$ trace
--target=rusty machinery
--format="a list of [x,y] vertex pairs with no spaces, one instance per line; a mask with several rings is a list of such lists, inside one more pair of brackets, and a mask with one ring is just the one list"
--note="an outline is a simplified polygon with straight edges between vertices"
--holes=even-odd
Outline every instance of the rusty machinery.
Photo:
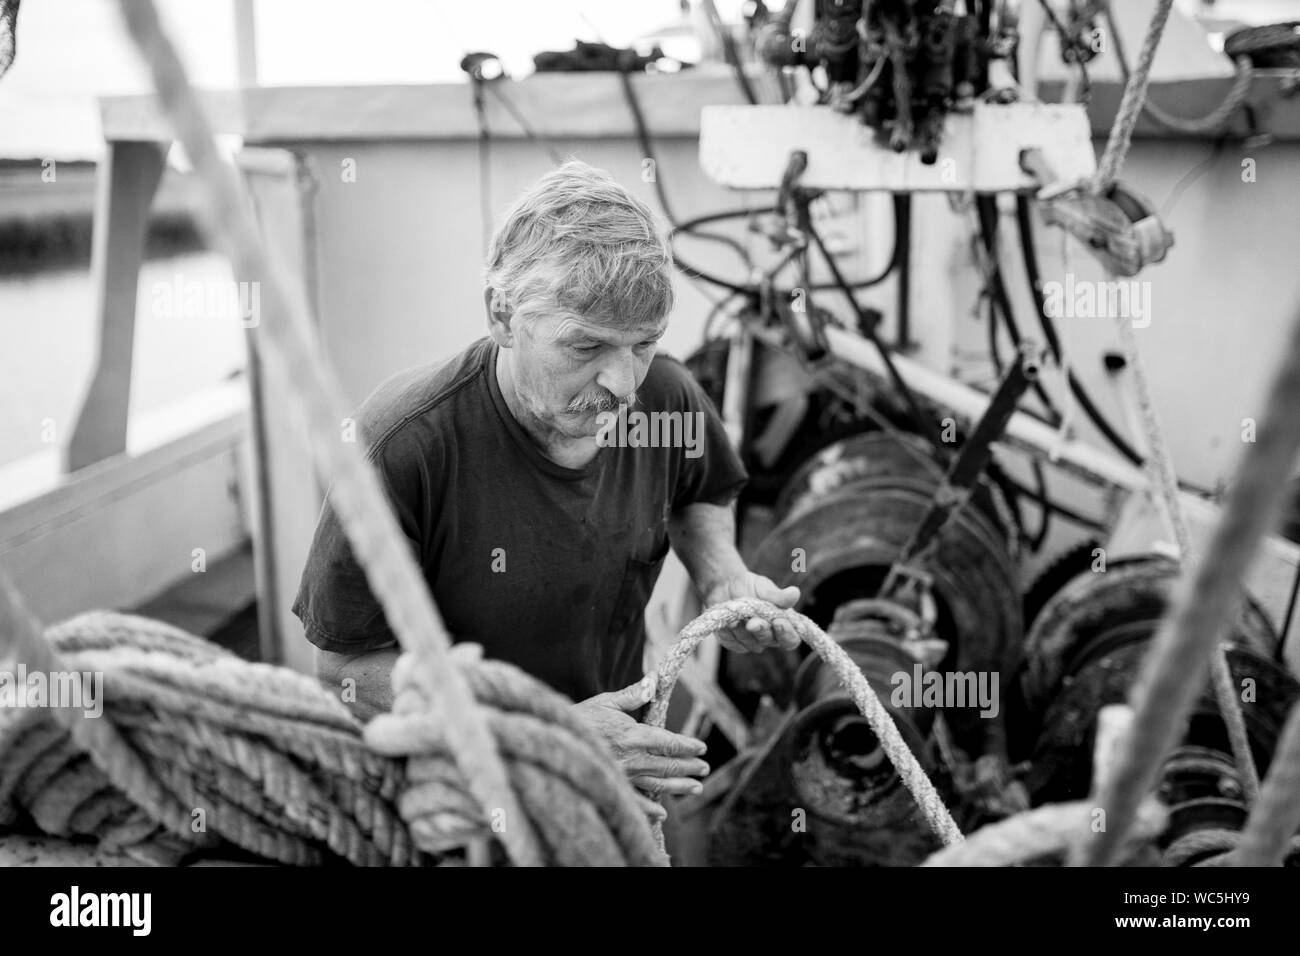
[[999,102],[1016,98],[1013,61],[1018,39],[1019,0],[960,3],[956,0],[816,0],[812,30],[805,38],[791,28],[797,0],[790,0],[760,28],[755,44],[760,57],[773,67],[804,66],[825,72],[824,98],[835,110],[856,115],[896,151],[916,150],[926,164],[935,162],[947,112],[968,108],[976,97]]
[[[1178,570],[1167,558],[1130,559],[1070,580],[1049,567],[1041,587],[1021,588],[1019,487],[998,472],[989,451],[1036,375],[1035,349],[1024,342],[980,420],[968,434],[933,435],[940,413],[903,388],[866,390],[860,378],[819,347],[820,325],[835,318],[811,305],[802,317],[782,306],[771,276],[739,312],[732,334],[709,341],[687,364],[722,409],[738,339],[752,338],[738,433],[753,480],[741,499],[742,531],[762,528],[761,540],[741,543],[751,569],[802,590],[800,609],[826,629],[860,667],[964,830],[1038,804],[1081,797],[1089,791],[1094,725],[1101,706],[1125,700]],[[717,864],[907,865],[917,863],[937,846],[870,728],[818,658],[771,652],[727,658],[724,687],[753,719],[757,743],[735,757],[725,798],[707,810],[710,858]],[[1183,741],[1164,766],[1160,795],[1171,805],[1173,823],[1160,847],[1167,863],[1195,863],[1240,828],[1248,809],[1222,724],[1208,689]],[[1260,610],[1246,598],[1228,656],[1233,676],[1255,688],[1245,712],[1256,765],[1265,768],[1298,685],[1281,665],[1277,639]],[[997,678],[995,707],[986,709],[944,694],[934,701],[896,693],[900,675],[919,682]],[[809,194],[788,182],[781,191],[788,229],[764,232],[792,249],[802,245]],[[858,307],[858,330],[880,345],[869,317]]]
[[[1011,704],[1012,751],[1024,761],[1023,780],[1036,803],[1081,799],[1090,791],[1092,764],[1088,752],[1092,746],[1097,715],[1102,706],[1125,701],[1179,572],[1176,563],[1165,556],[1134,556],[1076,576],[1043,606],[1025,641],[1023,666]],[[1179,744],[1163,763],[1157,794],[1170,807],[1170,824],[1159,844],[1166,865],[1191,865],[1212,852],[1214,841],[1197,838],[1236,833],[1247,818],[1245,791],[1215,699],[1207,685]],[[1224,637],[1228,667],[1242,700],[1242,710],[1254,760],[1261,773],[1266,770],[1287,714],[1300,691],[1300,686],[1279,661],[1279,640],[1265,614],[1249,596],[1243,595],[1233,631]],[[1300,866],[1300,851],[1292,851],[1288,863]]]
[[[1010,365],[981,422],[961,442],[939,451],[914,433],[891,428],[853,434],[825,446],[794,469],[774,499],[775,524],[749,557],[750,567],[783,585],[794,583],[802,588],[801,610],[822,625],[862,669],[913,750],[969,827],[1026,808],[1025,793],[1010,775],[997,680],[1011,679],[1023,630],[1020,591],[1010,541],[1018,533],[1003,491],[985,475],[991,446],[1037,372],[1035,352],[1027,346]],[[784,652],[730,660],[729,682],[738,699],[762,698],[771,712],[782,714],[757,751],[742,756],[743,772],[712,818],[714,859],[718,862],[782,861],[833,864],[911,864],[935,848],[930,833],[871,730],[820,659]],[[904,678],[920,684],[958,674],[993,682],[993,708],[977,709],[972,683],[969,706],[939,708],[927,697],[894,693]],[[790,828],[792,807],[808,815],[805,828]]]
[[[981,423],[945,451],[894,422],[906,416],[879,394],[880,409],[853,424],[859,431],[830,439],[742,499],[742,509],[765,534],[743,549],[753,570],[802,589],[800,609],[825,628],[861,669],[965,831],[1031,806],[1080,798],[1089,793],[1095,722],[1102,706],[1125,701],[1179,571],[1175,561],[1159,556],[1129,557],[1065,580],[1049,569],[1055,591],[1045,601],[1022,588],[1016,552],[1019,536],[1016,503],[988,466],[989,447],[1034,376],[1028,348],[1008,370]],[[773,651],[760,655],[729,656],[722,676],[727,690],[753,716],[757,741],[734,760],[728,792],[707,811],[710,859],[720,864],[912,865],[938,846],[864,718],[818,657],[801,652]],[[1159,794],[1171,809],[1171,825],[1158,846],[1166,865],[1191,865],[1209,854],[1215,837],[1230,839],[1247,817],[1244,789],[1212,694],[1208,686],[1180,744],[1163,765]],[[1243,689],[1246,723],[1256,764],[1263,772],[1300,686],[1280,662],[1279,640],[1259,606],[1245,595],[1227,654],[1234,681]],[[997,675],[994,711],[943,695],[938,706],[916,694],[896,694],[902,674],[914,685],[931,674],[941,683],[956,675]],[[715,384],[704,351],[689,362],[707,387]],[[1042,603],[1030,623],[1024,609]]]
[[[1104,705],[1126,701],[1179,570],[1169,557],[1138,555],[1099,565],[1090,543],[1083,551],[1082,573],[1071,577],[1050,566],[1040,580],[1051,587],[1021,587],[1018,502],[988,461],[989,447],[1034,376],[1030,351],[1022,348],[977,427],[941,448],[909,428],[906,407],[882,390],[867,409],[828,385],[835,377],[812,374],[804,383],[814,392],[788,457],[764,461],[757,453],[775,416],[771,408],[752,408],[742,451],[760,480],[742,496],[742,523],[752,538],[741,545],[753,570],[802,589],[800,610],[821,624],[862,670],[964,830],[1032,805],[1082,798],[1090,791],[1095,720]],[[724,864],[914,865],[937,845],[871,730],[817,656],[776,650],[762,655],[729,656],[722,677],[728,692],[752,715],[757,739],[735,762],[727,794],[707,811],[711,859]],[[1163,766],[1159,794],[1171,809],[1171,825],[1158,846],[1166,864],[1191,865],[1209,854],[1215,837],[1230,838],[1247,817],[1244,788],[1208,685],[1182,741]],[[1234,681],[1243,691],[1243,711],[1256,765],[1264,772],[1300,686],[1280,662],[1279,639],[1259,606],[1245,594],[1226,655]],[[899,675],[999,675],[996,714],[944,698],[940,707],[896,691]],[[790,330],[772,317],[757,346],[759,377],[797,353]],[[714,342],[687,362],[717,400],[727,353]],[[802,367],[819,374],[834,360],[822,359]],[[802,827],[791,823],[796,810],[806,815]]]
[[[992,446],[1039,371],[1037,349],[1026,342],[1009,365],[983,417],[969,434],[943,436],[895,372],[898,395],[864,395],[841,377],[822,340],[823,325],[835,318],[812,304],[799,311],[776,294],[776,273],[793,263],[807,283],[809,244],[820,247],[841,288],[847,288],[808,215],[817,192],[798,185],[807,156],[792,153],[773,214],[752,225],[785,254],[764,274],[741,319],[752,362],[742,371],[727,367],[738,357],[727,339],[716,339],[688,362],[726,416],[728,381],[747,396],[737,427],[754,478],[743,505],[769,505],[776,524],[748,558],[750,567],[783,585],[797,582],[803,594],[801,608],[841,644],[887,703],[904,737],[969,827],[1026,808],[1026,795],[1010,773],[1000,706],[943,708],[923,698],[896,699],[892,692],[899,674],[921,683],[956,673],[982,679],[1011,677],[1023,631],[1022,604],[1013,552],[1018,523],[1001,485],[987,475]],[[934,847],[932,838],[870,728],[818,659],[788,653],[729,659],[729,688],[737,698],[763,701],[761,748],[736,757],[743,770],[712,818],[714,861],[915,864]],[[763,422],[752,388],[783,365],[794,383],[796,418],[777,415]],[[873,317],[850,296],[860,332],[878,344],[887,365],[893,365],[875,333]],[[826,445],[828,414],[849,433]],[[790,827],[791,807],[807,814],[804,828]],[[811,457],[804,440],[823,443]],[[872,422],[888,427],[864,433]]]
[[[742,300],[732,332],[714,336],[687,362],[738,434],[752,481],[740,499],[742,547],[751,569],[802,590],[800,609],[820,624],[859,666],[965,831],[1037,804],[1079,798],[1089,791],[1095,721],[1102,706],[1126,699],[1178,571],[1168,558],[1135,558],[1070,580],[1053,568],[1028,592],[1021,585],[1019,500],[1029,493],[997,469],[989,451],[1030,386],[1053,413],[1036,380],[1037,355],[1027,339],[1005,371],[981,421],[968,434],[937,434],[941,412],[905,386],[876,331],[882,315],[859,304],[853,292],[907,268],[903,221],[890,265],[878,278],[849,283],[808,215],[817,192],[800,186],[807,154],[792,152],[773,209],[749,220],[781,256],[744,286],[721,284]],[[754,740],[728,764],[721,797],[700,803],[709,831],[709,859],[724,864],[910,865],[921,861],[937,844],[866,721],[817,656],[774,650],[762,655],[728,655],[719,679],[753,724]],[[1001,102],[1013,97],[1018,2],[933,0],[815,0],[813,30],[805,38],[792,29],[793,2],[766,21],[757,38],[758,54],[773,66],[807,66],[824,79],[821,103],[861,118],[891,148],[934,161],[946,113],[964,108],[974,96]],[[1181,743],[1164,764],[1160,791],[1173,820],[1158,849],[1169,865],[1195,864],[1239,829],[1246,815],[1243,787],[1209,688]],[[1246,597],[1227,654],[1233,677],[1255,689],[1245,715],[1256,764],[1265,769],[1298,685],[1279,663],[1278,640],[1258,607]],[[853,329],[879,348],[893,388],[871,389],[827,352],[824,328],[843,323],[808,297],[788,302],[776,275],[793,265],[795,290],[838,290],[854,313]],[[1094,532],[1106,531],[1049,499],[1040,476],[1035,502]],[[979,197],[985,241],[993,257],[994,196]],[[997,679],[995,707],[969,697],[978,678]],[[835,282],[820,287],[812,281],[809,250],[817,250]],[[1123,444],[1080,393],[1081,407],[1123,454]],[[895,691],[908,682],[944,688],[934,699]],[[1006,301],[1002,316],[1015,343],[1022,344]],[[1043,332],[1056,355],[1056,335],[1043,315]]]

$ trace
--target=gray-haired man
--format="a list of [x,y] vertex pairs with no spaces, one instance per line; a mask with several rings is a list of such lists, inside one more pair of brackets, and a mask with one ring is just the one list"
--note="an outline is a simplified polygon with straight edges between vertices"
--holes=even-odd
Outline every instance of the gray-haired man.
[[[639,724],[632,715],[642,706],[643,612],[671,541],[707,606],[737,597],[758,597],[792,607],[799,593],[748,571],[734,545],[732,503],[747,478],[706,396],[679,362],[654,354],[673,303],[670,250],[650,210],[611,178],[583,163],[570,162],[544,177],[511,207],[490,248],[485,291],[489,335],[446,363],[402,373],[375,390],[356,417],[425,578],[455,639],[483,644],[485,655],[513,663],[579,702],[573,706],[606,737],[631,780],[648,793],[691,794],[708,771],[697,740]],[[318,650],[318,674],[326,681],[355,678],[362,717],[391,706],[390,675],[399,650],[328,503],[320,520],[294,608]],[[799,643],[793,632],[755,620],[719,637],[737,652]],[[686,436],[685,421],[701,424],[688,441],[648,441],[645,427],[609,427],[615,416],[657,415],[658,434]]]

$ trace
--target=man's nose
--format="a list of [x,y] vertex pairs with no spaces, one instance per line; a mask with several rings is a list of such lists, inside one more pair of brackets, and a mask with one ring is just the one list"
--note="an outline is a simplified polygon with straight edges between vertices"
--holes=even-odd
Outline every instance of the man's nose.
[[596,382],[620,400],[634,393],[637,387],[635,359],[630,349],[615,353],[597,376]]

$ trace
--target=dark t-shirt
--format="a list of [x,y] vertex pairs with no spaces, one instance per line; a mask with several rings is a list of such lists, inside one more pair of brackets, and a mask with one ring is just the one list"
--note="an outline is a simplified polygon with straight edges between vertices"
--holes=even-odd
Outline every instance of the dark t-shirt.
[[[448,362],[401,373],[380,386],[362,405],[355,419],[401,525],[454,640],[480,642],[487,657],[511,662],[577,701],[640,680],[645,631],[643,612],[668,549],[667,520],[673,509],[696,502],[728,504],[743,486],[746,475],[707,396],[679,361],[656,355],[639,390],[636,411],[690,413],[703,434],[676,429],[678,447],[646,447],[672,437],[665,430],[622,431],[622,447],[601,447],[590,464],[573,470],[548,460],[507,409],[495,376],[497,345],[485,337]],[[321,515],[293,609],[312,643],[328,652],[361,653],[396,641],[355,560],[339,522],[327,500]]]

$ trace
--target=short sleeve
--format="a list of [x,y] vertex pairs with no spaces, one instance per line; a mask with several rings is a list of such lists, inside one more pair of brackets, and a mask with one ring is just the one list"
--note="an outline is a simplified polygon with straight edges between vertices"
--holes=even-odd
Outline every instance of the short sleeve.
[[[397,641],[356,557],[331,502],[332,489],[320,515],[292,611],[303,623],[308,641],[324,651],[352,654],[362,653],[391,645]],[[402,452],[401,442],[386,443],[381,452],[370,456],[402,531],[418,560],[420,535],[418,515],[422,495],[420,473]]]
[[686,455],[674,490],[672,506],[676,509],[697,503],[728,505],[738,496],[748,479],[747,472],[729,440],[722,420],[712,402],[687,369],[675,360],[670,360],[679,383],[679,390],[685,411],[697,416],[696,420],[702,423],[703,437],[698,446],[699,455]]

